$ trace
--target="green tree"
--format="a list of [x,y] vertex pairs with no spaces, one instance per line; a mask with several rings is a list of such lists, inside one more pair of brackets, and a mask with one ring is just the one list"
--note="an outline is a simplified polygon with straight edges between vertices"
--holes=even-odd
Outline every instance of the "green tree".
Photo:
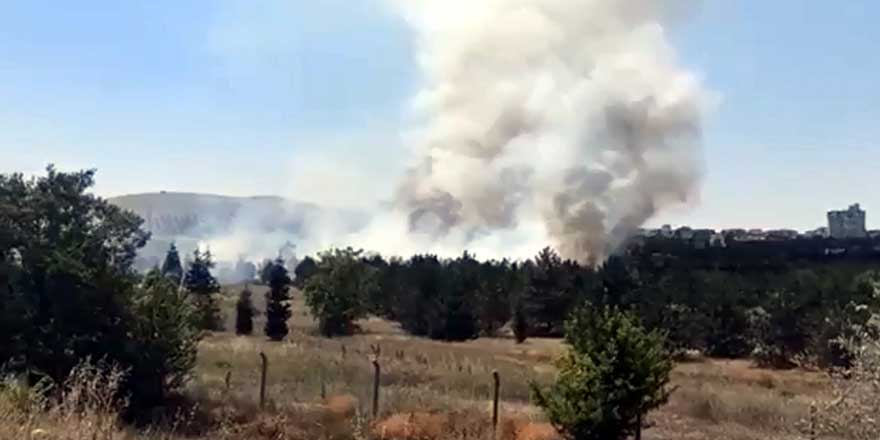
[[197,248],[193,254],[193,259],[190,263],[184,279],[184,287],[193,296],[198,310],[196,320],[197,326],[203,330],[218,331],[223,329],[222,317],[217,300],[215,296],[221,289],[217,279],[211,274],[211,270],[214,266],[210,251],[202,252]]
[[516,268],[512,268],[507,260],[501,261],[487,261],[480,264],[478,275],[479,288],[475,295],[475,308],[481,334],[488,336],[494,336],[500,328],[510,320],[512,308],[510,300],[512,293],[516,290],[517,274]]
[[477,338],[479,334],[479,328],[477,318],[474,312],[474,300],[480,293],[480,265],[472,256],[465,252],[462,257],[450,262],[445,265],[445,281],[441,286],[440,294],[435,303],[433,309],[429,310],[430,325],[429,338],[448,341],[463,341]]
[[183,267],[182,267],[178,251],[175,244],[172,242],[166,254],[161,270],[161,274],[167,277],[173,281],[175,286],[179,286],[183,277]]
[[316,272],[308,278],[304,290],[306,302],[312,313],[318,320],[320,334],[329,337],[354,333],[355,328],[354,322],[367,314],[367,300],[378,285],[376,269],[364,263],[360,257],[362,251],[346,248],[320,253]]
[[393,257],[386,262],[380,255],[373,255],[363,260],[378,273],[378,287],[371,290],[371,294],[367,300],[369,313],[391,320],[397,320],[398,305],[403,301],[406,294],[404,279],[407,269],[402,259]]
[[159,273],[155,272],[147,276],[135,295],[133,303],[129,334],[133,342],[125,356],[129,358],[130,366],[129,376],[138,379],[131,382],[132,392],[145,402],[156,403],[163,402],[171,392],[182,388],[190,378],[190,373],[195,365],[198,342],[200,338],[200,331],[192,323],[198,313],[190,297],[178,290],[178,285]]
[[252,301],[252,293],[248,287],[246,286],[239,295],[239,299],[236,305],[236,334],[241,335],[251,335],[253,332],[253,319],[256,311]]
[[404,330],[411,334],[419,336],[426,336],[430,334],[432,323],[432,315],[438,306],[437,304],[442,293],[443,285],[447,280],[445,268],[442,262],[434,255],[414,255],[406,263],[402,283],[402,289],[404,293],[394,307],[394,314]]
[[0,175],[0,363],[12,373],[33,372],[31,379],[47,376],[61,384],[72,368],[86,358],[105,359],[129,370],[121,391],[130,396],[133,407],[151,406],[182,385],[191,370],[198,333],[193,329],[187,299],[180,297],[167,281],[160,285],[154,283],[159,276],[153,274],[154,282],[142,282],[132,267],[138,250],[147,242],[150,235],[141,228],[143,221],[131,212],[125,211],[89,193],[94,181],[94,171],[63,173],[49,167],[45,176],[26,179],[20,174]]
[[289,331],[287,322],[292,315],[290,303],[289,302],[291,298],[289,291],[292,280],[290,278],[283,260],[279,257],[270,266],[268,283],[270,289],[266,294],[266,320],[264,331],[267,337],[273,341],[281,341],[288,335]]
[[299,262],[294,270],[294,285],[299,289],[303,289],[311,276],[318,271],[317,264],[314,259],[307,255],[303,260]]
[[529,281],[526,291],[524,307],[529,318],[531,330],[535,335],[544,336],[555,336],[561,334],[562,324],[572,307],[576,295],[572,288],[572,279],[561,258],[552,248],[546,247],[525,268],[529,277]]
[[649,332],[642,327],[635,316],[612,307],[594,308],[588,305],[577,309],[566,323],[566,341],[569,346],[568,351],[558,362],[559,372],[556,382],[545,390],[533,385],[535,401],[543,409],[550,420],[567,438],[579,440],[622,440],[635,433],[642,415],[666,402],[669,394],[667,387],[673,363],[665,348],[664,336],[658,331]]
[[601,300],[603,304],[615,306],[629,306],[635,299],[631,296],[638,290],[639,284],[627,262],[626,258],[619,256],[610,256],[600,269],[600,276],[602,287],[602,296]]

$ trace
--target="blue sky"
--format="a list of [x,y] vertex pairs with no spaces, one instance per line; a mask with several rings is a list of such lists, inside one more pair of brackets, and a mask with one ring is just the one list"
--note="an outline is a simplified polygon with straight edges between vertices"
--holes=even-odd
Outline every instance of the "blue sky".
[[[377,0],[80,1],[74,6],[47,0],[0,1],[0,171],[38,171],[51,161],[63,168],[99,168],[97,192],[105,195],[158,190],[181,190],[239,195],[277,194],[347,205],[387,191],[388,175],[399,171],[408,100],[418,86],[409,31]],[[880,2],[861,0],[838,2],[807,0],[707,0],[672,37],[683,63],[701,75],[708,87],[722,96],[719,105],[706,120],[704,145],[706,169],[700,203],[688,210],[664,213],[652,223],[674,222],[717,227],[814,227],[824,222],[824,211],[859,201],[869,210],[869,223],[880,228],[877,164],[880,159],[880,82],[880,27]],[[327,170],[350,177],[350,190],[323,187],[315,177]]]

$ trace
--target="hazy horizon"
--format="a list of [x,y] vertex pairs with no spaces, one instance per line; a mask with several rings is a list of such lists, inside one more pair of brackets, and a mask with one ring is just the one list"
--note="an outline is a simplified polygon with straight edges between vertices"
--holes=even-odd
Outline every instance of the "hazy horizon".
[[[0,26],[0,172],[40,173],[48,162],[63,170],[97,168],[97,193],[107,197],[142,192],[179,191],[237,196],[272,195],[334,207],[368,208],[390,199],[395,180],[414,159],[413,98],[426,81],[417,61],[416,32],[384,1],[266,2],[257,7],[243,0],[225,0],[207,5],[161,1],[148,4],[120,4],[98,0],[84,2],[77,8],[56,8],[49,1],[19,2],[5,6]],[[867,211],[869,228],[880,201],[875,182],[880,89],[876,78],[880,57],[871,45],[880,35],[871,18],[880,15],[880,4],[864,0],[839,4],[795,1],[693,2],[666,33],[677,63],[703,83],[713,102],[702,120],[702,177],[698,193],[687,206],[664,207],[646,223],[649,227],[669,224],[716,228],[785,228],[805,230],[825,225],[825,212],[859,202]],[[321,182],[331,174],[334,184]]]

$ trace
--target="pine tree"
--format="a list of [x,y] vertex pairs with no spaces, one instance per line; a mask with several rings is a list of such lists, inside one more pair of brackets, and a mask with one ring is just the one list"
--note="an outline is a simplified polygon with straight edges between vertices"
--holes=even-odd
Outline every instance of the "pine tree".
[[183,277],[183,269],[181,263],[179,254],[175,244],[172,242],[167,253],[161,269],[161,274],[171,279],[175,286],[179,286]]
[[667,386],[674,362],[665,348],[665,339],[662,332],[645,330],[633,314],[609,307],[597,308],[587,305],[574,311],[565,325],[568,350],[558,363],[559,371],[555,383],[545,390],[533,384],[534,400],[544,411],[548,418],[567,438],[589,440],[625,440],[638,431],[642,416],[666,402],[670,392]]
[[467,291],[455,288],[451,288],[441,300],[441,312],[442,316],[440,320],[441,325],[435,328],[431,338],[440,339],[447,341],[463,341],[471,339],[476,339],[479,335],[479,330],[476,317],[473,312],[473,308],[467,298]]
[[240,296],[236,306],[236,334],[241,335],[251,335],[253,332],[253,319],[255,314],[255,310],[252,301],[252,293],[247,286],[240,294]]
[[530,318],[530,325],[532,333],[539,336],[558,336],[562,330],[561,325],[571,308],[575,294],[572,290],[570,274],[566,271],[564,261],[552,248],[546,247],[525,268],[529,276],[529,282],[527,287],[524,306],[527,314]]
[[292,314],[289,302],[290,298],[289,287],[292,282],[281,258],[277,258],[268,271],[268,282],[270,289],[266,296],[266,322],[264,330],[267,337],[271,340],[276,341],[280,341],[286,337],[289,332],[287,322]]
[[463,256],[448,263],[446,267],[447,279],[441,286],[441,295],[436,303],[436,310],[432,310],[430,338],[450,341],[463,341],[475,338],[479,336],[478,322],[474,312],[473,299],[478,293],[480,288],[479,279],[480,264],[466,252]]
[[215,266],[209,250],[203,253],[197,248],[193,254],[193,260],[189,265],[184,281],[184,285],[187,291],[194,296],[197,307],[197,326],[202,329],[215,331],[222,330],[222,321],[216,299],[214,295],[220,292],[220,285],[210,271]]

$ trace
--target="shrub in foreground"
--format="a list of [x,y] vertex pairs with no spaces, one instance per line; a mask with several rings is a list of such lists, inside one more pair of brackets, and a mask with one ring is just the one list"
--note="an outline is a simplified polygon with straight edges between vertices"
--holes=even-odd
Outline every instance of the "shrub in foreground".
[[536,403],[543,409],[551,422],[568,438],[580,440],[621,440],[637,431],[640,416],[665,403],[669,395],[667,387],[673,363],[665,347],[664,335],[656,331],[647,332],[632,314],[613,308],[596,309],[588,305],[574,311],[565,326],[568,351],[558,362],[559,372],[556,382],[545,390],[533,385],[533,392]]

